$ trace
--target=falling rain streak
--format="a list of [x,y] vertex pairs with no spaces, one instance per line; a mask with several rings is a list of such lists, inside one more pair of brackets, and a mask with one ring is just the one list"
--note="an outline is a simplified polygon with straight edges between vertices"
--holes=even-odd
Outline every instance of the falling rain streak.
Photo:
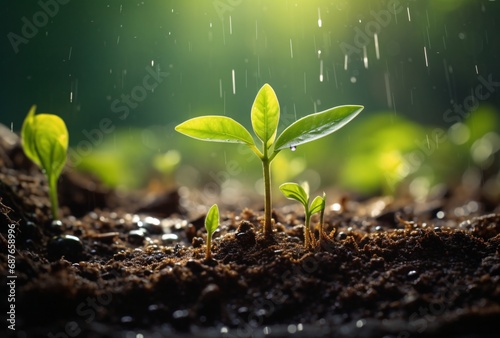
[[386,90],[387,104],[389,108],[392,108],[392,101],[391,97],[392,97],[389,78],[389,73],[386,72],[384,75],[385,85]]
[[320,12],[320,8],[318,8],[318,27],[321,28],[322,26],[322,21]]
[[323,82],[323,60],[320,60],[320,73],[319,78],[320,82]]
[[235,76],[235,71],[236,70],[232,69],[232,86],[233,94],[237,93],[236,92]]
[[376,59],[379,60],[380,58],[379,48],[378,35],[377,33],[374,33],[374,40],[376,56]]
[[363,46],[363,61],[365,69],[368,69],[368,62],[367,51],[366,46]]
[[425,62],[427,68],[428,66],[428,60],[426,47],[424,45],[424,50]]
[[290,55],[293,60],[293,47],[292,40],[290,37],[290,44],[289,42],[290,46]]

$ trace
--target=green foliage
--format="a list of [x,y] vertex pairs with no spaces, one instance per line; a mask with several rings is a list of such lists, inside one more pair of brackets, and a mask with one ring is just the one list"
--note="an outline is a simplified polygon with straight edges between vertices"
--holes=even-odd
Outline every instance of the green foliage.
[[218,207],[215,203],[209,210],[206,216],[205,221],[205,227],[207,231],[207,239],[206,258],[207,260],[211,259],[211,250],[212,236],[214,232],[215,232],[219,225],[219,211]]
[[[294,183],[284,183],[279,187],[285,197],[299,202],[303,205],[305,213],[305,226],[304,231],[305,247],[314,246],[315,244],[315,239],[310,230],[310,220],[312,215],[319,212],[321,213],[320,224],[322,227],[324,210],[326,205],[326,197],[323,192],[323,196],[317,196],[310,204],[309,187],[306,181],[301,185]],[[319,233],[322,234],[322,228]]]
[[176,131],[193,138],[208,141],[217,142],[240,143],[246,144],[262,160],[265,189],[265,216],[264,233],[269,235],[272,231],[271,210],[271,186],[270,163],[281,150],[303,144],[321,138],[330,134],[342,127],[360,113],[363,107],[354,105],[350,106],[341,106],[333,108],[301,118],[288,127],[276,138],[280,114],[280,107],[275,92],[269,84],[265,84],[258,92],[251,109],[251,120],[254,133],[262,143],[262,150],[258,149],[251,134],[240,124],[230,118],[222,116],[206,116],[194,118],[186,121],[175,127]]
[[57,180],[66,162],[66,154],[68,146],[68,132],[65,123],[60,117],[50,114],[43,114],[35,115],[36,106],[33,105],[23,123],[21,134],[22,143],[25,154],[29,158],[41,168],[42,168],[48,180],[50,197],[52,209],[52,214],[54,219],[58,219]]

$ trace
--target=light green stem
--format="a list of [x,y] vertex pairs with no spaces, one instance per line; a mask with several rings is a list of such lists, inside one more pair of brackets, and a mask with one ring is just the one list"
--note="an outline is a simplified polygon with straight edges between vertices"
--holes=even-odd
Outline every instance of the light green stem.
[[310,215],[308,210],[306,208],[305,213],[305,219],[304,238],[305,239],[304,244],[305,248],[307,248],[312,244],[311,242],[312,238],[310,228],[310,219],[311,215]]
[[212,258],[211,253],[211,248],[212,236],[209,232],[207,235],[207,239],[206,256],[206,260],[210,260]]
[[263,170],[265,189],[265,196],[264,215],[265,219],[264,220],[264,235],[269,237],[272,233],[272,215],[271,198],[272,200],[271,193],[271,176],[270,167],[271,161],[266,158],[262,159],[263,166]]
[[59,208],[58,204],[57,187],[57,176],[56,178],[52,177],[48,177],[49,185],[49,196],[51,203],[51,208],[53,219],[54,220],[58,220],[59,218]]

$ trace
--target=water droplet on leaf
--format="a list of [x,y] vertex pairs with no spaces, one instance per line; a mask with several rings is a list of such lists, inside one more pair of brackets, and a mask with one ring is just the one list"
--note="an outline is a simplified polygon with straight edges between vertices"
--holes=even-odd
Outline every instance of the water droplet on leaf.
[[295,146],[291,146],[290,149],[292,151],[294,151],[298,148]]

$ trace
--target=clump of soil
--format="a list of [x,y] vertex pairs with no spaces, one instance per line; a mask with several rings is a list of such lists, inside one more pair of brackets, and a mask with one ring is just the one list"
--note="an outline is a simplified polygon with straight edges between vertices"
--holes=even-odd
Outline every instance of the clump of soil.
[[[285,207],[275,210],[276,230],[270,238],[263,237],[261,224],[262,212],[246,209],[226,213],[214,237],[213,260],[205,260],[203,217],[192,217],[175,190],[143,204],[140,195],[121,195],[100,185],[97,180],[67,169],[60,179],[60,193],[63,219],[59,222],[51,222],[46,179],[23,155],[18,138],[3,128],[0,133],[0,173],[1,271],[7,277],[7,225],[15,224],[16,233],[15,296],[15,331],[5,330],[20,337],[45,336],[126,337],[141,333],[145,336],[270,337],[393,337],[496,336],[500,325],[500,211],[497,201],[483,200],[480,195],[468,194],[465,199],[454,191],[419,204],[406,199],[378,198],[363,201],[343,200],[327,213],[325,221],[326,239],[307,251],[303,244],[303,215],[299,209]],[[1,300],[4,314],[10,305],[5,296]],[[3,282],[4,296],[9,291]]]

